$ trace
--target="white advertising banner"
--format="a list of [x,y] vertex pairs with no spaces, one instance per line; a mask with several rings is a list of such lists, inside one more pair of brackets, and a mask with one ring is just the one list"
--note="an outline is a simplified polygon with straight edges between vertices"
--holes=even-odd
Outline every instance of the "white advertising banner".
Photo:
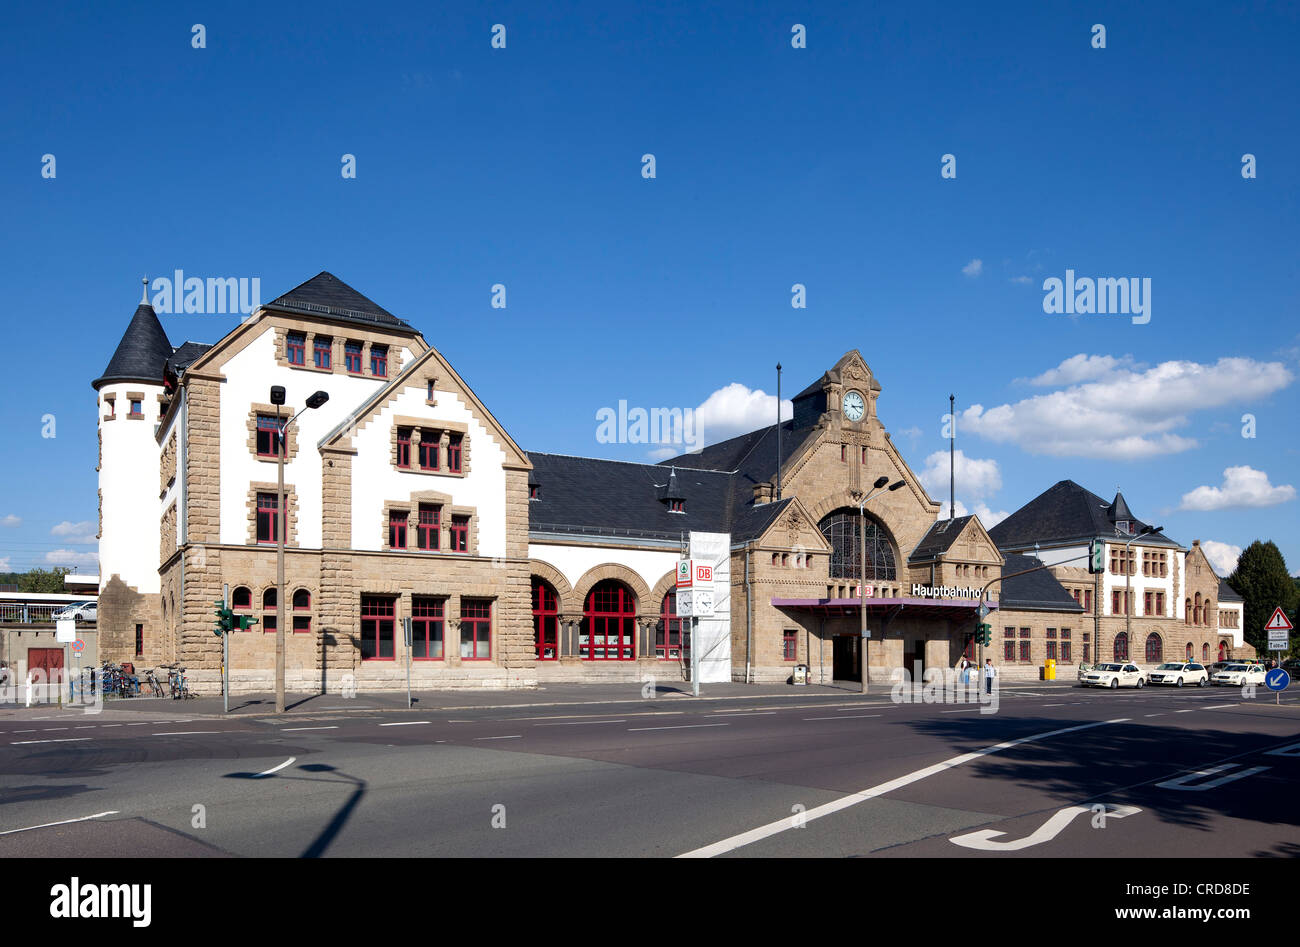
[[731,681],[730,576],[730,534],[695,532],[689,534],[689,557],[700,563],[712,565],[712,614],[697,618],[695,642],[699,652],[700,683],[722,683]]

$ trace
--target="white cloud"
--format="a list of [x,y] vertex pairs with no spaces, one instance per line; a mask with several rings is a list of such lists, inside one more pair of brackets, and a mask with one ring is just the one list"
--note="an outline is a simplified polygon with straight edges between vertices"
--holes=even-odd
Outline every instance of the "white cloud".
[[655,462],[679,455],[683,451],[678,447],[660,447],[652,450],[648,452],[648,456]]
[[[705,443],[716,443],[741,434],[774,424],[776,415],[776,395],[770,395],[759,389],[751,389],[740,383],[734,382],[712,392],[696,410],[696,428]],[[781,406],[781,420],[792,418],[793,409],[791,400],[783,400]]]
[[93,551],[81,552],[65,549],[58,549],[46,553],[44,560],[46,564],[53,566],[62,566],[75,568],[83,566],[98,566],[98,553]]
[[78,544],[93,544],[98,542],[96,535],[97,529],[96,524],[91,521],[82,521],[74,523],[70,521],[64,521],[51,528],[51,535],[62,537],[69,543]]
[[1296,495],[1295,487],[1288,485],[1273,486],[1269,482],[1267,473],[1247,466],[1234,466],[1224,469],[1224,481],[1221,487],[1201,486],[1183,495],[1179,510],[1208,511],[1232,509],[1269,507],[1293,500]]
[[1031,277],[1022,275],[1010,278],[1009,282],[1020,284],[1028,284],[1032,282]]
[[11,528],[18,527],[22,522],[22,518],[13,514],[8,514],[0,521],[0,525]]
[[0,572],[7,572],[11,571],[10,561],[10,557],[0,557]]
[[972,260],[962,268],[962,273],[968,277],[973,278],[979,277],[982,273],[983,267],[983,261],[977,258]]
[[[954,453],[953,466],[956,493],[972,499],[981,499],[997,492],[1003,486],[997,460],[969,458],[962,451],[958,450]],[[925,460],[925,466],[917,476],[932,496],[947,494],[949,486],[949,451],[942,450],[933,452]]]
[[900,436],[905,436],[911,438],[916,438],[922,436],[923,432],[920,427],[915,426],[901,429],[896,433]]
[[1201,548],[1218,575],[1225,578],[1232,573],[1236,568],[1238,560],[1242,552],[1242,547],[1213,540],[1201,541]]
[[1057,456],[1077,456],[1116,460],[1131,460],[1181,452],[1197,446],[1197,440],[1174,433],[1189,423],[1189,415],[1196,411],[1267,397],[1291,384],[1296,376],[1280,362],[1260,362],[1247,358],[1222,358],[1212,364],[1170,360],[1150,368],[1126,367],[1121,359],[1109,364],[1075,357],[1056,368],[1062,384],[1070,371],[1088,373],[1107,367],[1109,374],[1092,381],[987,409],[977,403],[962,413],[964,430],[996,442],[1015,444],[1030,453]]
[[[974,510],[984,528],[989,529],[1010,515],[1008,511],[992,511],[988,505],[983,503],[977,503]],[[959,499],[955,506],[957,517],[966,516],[970,512]],[[948,501],[944,500],[941,504],[939,519],[944,519],[948,517]]]
[[1137,365],[1129,354],[1119,358],[1111,356],[1097,356],[1080,353],[1065,360],[1058,366],[1028,380],[1028,383],[1037,386],[1057,386],[1074,384],[1113,376],[1119,371],[1147,368],[1145,364]]

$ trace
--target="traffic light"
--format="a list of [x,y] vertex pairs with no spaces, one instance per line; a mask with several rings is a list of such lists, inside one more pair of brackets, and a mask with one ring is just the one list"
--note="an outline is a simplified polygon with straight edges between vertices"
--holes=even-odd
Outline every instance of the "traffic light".
[[218,607],[213,611],[217,618],[214,629],[214,634],[218,636],[228,633],[236,627],[237,620],[232,610],[228,608],[223,600],[213,602]]
[[1105,544],[1100,540],[1095,539],[1090,542],[1089,559],[1089,565],[1088,570],[1089,574],[1100,574],[1105,572],[1104,557]]
[[991,625],[987,623],[978,623],[975,633],[975,640],[978,645],[988,646],[991,642]]
[[236,626],[238,630],[248,630],[252,625],[257,623],[258,619],[248,616],[241,616],[237,618],[237,624]]

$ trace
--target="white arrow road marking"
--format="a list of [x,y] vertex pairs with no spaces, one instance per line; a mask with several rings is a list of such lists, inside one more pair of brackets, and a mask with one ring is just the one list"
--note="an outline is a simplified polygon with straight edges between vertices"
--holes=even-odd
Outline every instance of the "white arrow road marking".
[[282,763],[266,771],[254,775],[254,778],[258,778],[268,776],[287,767],[296,761],[296,757],[291,757]]
[[1300,743],[1272,750],[1266,752],[1265,755],[1272,755],[1288,757],[1300,757]]
[[48,827],[75,823],[104,817],[113,814],[118,814],[120,810],[111,810],[83,817],[16,829],[3,831],[0,831],[0,835],[4,835],[13,834]]
[[1266,766],[1253,767],[1242,771],[1225,775],[1215,779],[1193,785],[1187,785],[1190,781],[1199,777],[1207,777],[1236,768],[1240,764],[1228,763],[1176,777],[1156,784],[1157,787],[1185,791],[1205,791],[1271,768]]
[[[1028,736],[990,746],[943,761],[870,788],[808,810],[802,814],[801,824],[835,813],[971,761],[993,753],[1060,735],[1112,724],[1127,722],[1132,718],[1117,718],[1050,731]],[[683,854],[676,857],[714,857],[792,829],[794,820],[787,816],[780,820]]]
[[[1009,840],[994,840],[999,836],[1004,836],[1005,832],[994,830],[983,830],[949,839],[954,844],[975,850],[1005,852],[1017,851],[1050,841],[1058,835],[1079,815],[1091,812],[1091,807],[1071,806],[1058,811],[1033,833],[1025,838]],[[1122,818],[1139,813],[1141,809],[1133,806],[1117,805],[1113,807],[1107,807],[1106,818]]]

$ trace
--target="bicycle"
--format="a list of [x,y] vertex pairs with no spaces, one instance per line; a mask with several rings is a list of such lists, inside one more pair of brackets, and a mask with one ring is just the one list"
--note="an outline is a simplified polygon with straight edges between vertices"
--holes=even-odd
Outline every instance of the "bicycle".
[[176,700],[192,698],[196,696],[189,690],[188,679],[185,675],[185,667],[171,666],[168,677],[172,699]]
[[147,673],[147,679],[151,689],[153,698],[162,698],[165,696],[162,683],[156,673],[156,669],[150,669]]

